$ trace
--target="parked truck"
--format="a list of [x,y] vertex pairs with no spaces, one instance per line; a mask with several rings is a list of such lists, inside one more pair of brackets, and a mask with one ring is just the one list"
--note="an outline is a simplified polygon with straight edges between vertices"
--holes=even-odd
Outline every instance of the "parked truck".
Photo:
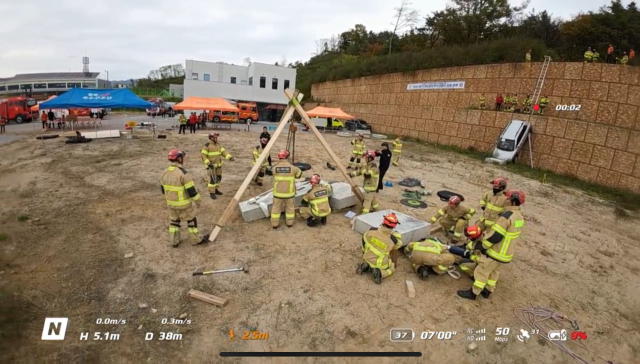
[[30,109],[32,106],[36,105],[36,100],[32,98],[29,98],[22,96],[0,100],[0,116],[10,122],[13,121],[20,123],[32,120]]

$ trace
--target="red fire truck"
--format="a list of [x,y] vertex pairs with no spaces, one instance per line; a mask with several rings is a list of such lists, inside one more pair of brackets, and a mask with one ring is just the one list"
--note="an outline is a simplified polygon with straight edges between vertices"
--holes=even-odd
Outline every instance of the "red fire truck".
[[8,122],[13,121],[20,123],[32,120],[30,109],[32,106],[36,105],[36,100],[32,98],[29,98],[22,96],[18,97],[14,97],[0,100],[0,117],[5,118]]

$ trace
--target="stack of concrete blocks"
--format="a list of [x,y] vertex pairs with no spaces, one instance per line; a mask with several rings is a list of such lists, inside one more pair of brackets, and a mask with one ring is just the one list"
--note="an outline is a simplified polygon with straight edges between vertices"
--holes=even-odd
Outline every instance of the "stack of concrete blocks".
[[401,236],[403,245],[429,237],[431,229],[431,224],[408,215],[389,209],[365,214],[356,217],[354,224],[354,230],[359,233],[363,234],[372,228],[376,228],[380,226],[385,215],[391,213],[395,213],[400,223],[396,227],[394,231],[398,232]]
[[[269,217],[273,201],[272,191],[268,191],[251,199],[239,203],[239,208],[245,222],[249,222]],[[329,199],[329,203],[334,211],[340,210],[349,207],[354,206],[360,202],[351,190],[351,186],[347,183],[343,182],[330,182],[332,190]],[[303,197],[311,190],[311,185],[307,182],[296,182],[296,188],[295,205],[300,207]]]

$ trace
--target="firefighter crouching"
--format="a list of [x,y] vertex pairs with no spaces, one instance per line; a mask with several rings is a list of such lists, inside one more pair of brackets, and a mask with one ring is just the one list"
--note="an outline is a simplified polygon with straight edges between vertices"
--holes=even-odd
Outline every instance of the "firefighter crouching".
[[507,200],[505,204],[505,211],[500,214],[495,224],[491,226],[486,237],[480,242],[476,243],[475,249],[481,253],[477,260],[477,265],[473,272],[474,282],[472,288],[468,290],[461,290],[457,292],[458,296],[468,299],[475,300],[477,295],[481,294],[483,298],[488,298],[494,290],[499,277],[499,270],[502,265],[511,262],[514,252],[514,242],[519,236],[524,225],[524,220],[520,212],[520,207],[525,201],[525,196],[523,192],[518,190],[510,190],[505,193]]
[[186,153],[177,149],[169,150],[168,159],[171,163],[169,167],[164,171],[161,177],[161,190],[169,207],[170,221],[169,231],[170,241],[173,247],[177,247],[180,243],[180,226],[182,221],[186,221],[188,225],[188,230],[190,238],[193,244],[199,244],[206,239],[199,235],[194,207],[193,205],[200,206],[201,202],[201,197],[197,191],[193,181],[188,174],[187,170],[183,168],[183,164]]
[[279,228],[281,214],[284,207],[285,211],[285,222],[288,227],[292,227],[295,219],[295,209],[294,200],[296,193],[295,179],[301,178],[302,171],[297,167],[289,163],[287,159],[289,156],[289,150],[281,150],[278,154],[279,162],[272,167],[273,179],[274,183],[273,188],[273,203],[270,216],[273,230]]
[[355,168],[359,167],[361,159],[365,151],[365,145],[364,138],[362,134],[356,134],[356,138],[351,141],[352,149],[352,153],[347,169]]
[[363,262],[357,269],[356,273],[361,274],[372,271],[373,277],[376,284],[380,284],[383,278],[390,276],[395,270],[395,265],[390,256],[391,252],[402,247],[402,242],[400,234],[392,230],[400,223],[394,213],[384,215],[382,225],[378,228],[373,228],[363,234],[362,240]]
[[404,247],[404,251],[409,259],[416,274],[423,280],[427,279],[429,273],[440,275],[447,272],[450,266],[452,266],[459,258],[447,252],[447,246],[441,242],[437,237],[430,237],[426,239],[418,242],[412,242]]
[[[262,162],[261,167],[258,172],[254,180],[255,181],[257,185],[261,186],[263,185],[263,181],[268,163],[267,159],[265,158],[266,159]],[[256,146],[252,153],[252,159],[253,157],[252,166],[255,165],[259,158],[261,154],[261,145],[257,145],[259,146]],[[265,138],[261,138],[261,143],[265,142],[265,144],[269,141]]]
[[462,237],[463,231],[466,226],[468,226],[468,222],[475,213],[475,209],[461,205],[461,199],[457,196],[451,196],[448,201],[448,204],[444,207],[438,210],[437,215],[431,217],[430,222],[434,224],[437,220],[444,229],[446,234],[453,233],[453,237],[451,240],[452,244],[457,243]]
[[306,220],[307,226],[313,227],[321,223],[324,225],[326,224],[326,218],[331,212],[331,208],[329,204],[329,195],[331,191],[331,188],[329,184],[321,184],[321,179],[318,174],[314,174],[308,181],[312,185],[312,189],[302,198],[302,206],[300,209],[301,216]]
[[477,265],[477,261],[481,253],[475,250],[476,243],[481,243],[481,239],[483,235],[482,229],[475,225],[464,228],[464,234],[467,239],[467,242],[465,248],[459,247],[450,247],[449,252],[462,258],[464,258],[456,261],[461,271],[473,278],[473,272]]
[[366,164],[357,170],[350,172],[350,177],[356,177],[362,175],[364,179],[363,184],[363,188],[365,192],[364,200],[362,210],[363,214],[374,211],[380,207],[380,206],[377,200],[377,191],[379,179],[379,170],[374,161],[376,156],[374,151],[367,151],[364,153]]
[[482,197],[480,201],[480,205],[483,212],[482,216],[478,220],[476,224],[483,233],[489,227],[494,224],[499,214],[504,211],[505,197],[504,192],[507,186],[507,181],[503,178],[497,178],[492,181],[493,188],[491,192],[486,192]]
[[399,160],[402,153],[402,141],[399,136],[398,138],[397,138],[393,141],[392,146],[392,163],[395,167],[399,165]]
[[209,180],[207,188],[211,198],[216,200],[216,195],[222,195],[222,192],[219,191],[219,187],[222,176],[222,171],[223,159],[234,161],[234,157],[227,153],[224,147],[219,144],[218,141],[219,133],[210,133],[208,137],[210,141],[204,145],[201,151],[201,155],[207,169],[209,176]]

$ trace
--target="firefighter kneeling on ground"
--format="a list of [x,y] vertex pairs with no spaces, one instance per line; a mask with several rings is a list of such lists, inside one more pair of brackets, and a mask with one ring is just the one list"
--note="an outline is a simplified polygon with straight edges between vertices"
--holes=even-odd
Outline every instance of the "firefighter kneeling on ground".
[[364,177],[363,186],[365,193],[361,214],[369,213],[370,211],[374,211],[380,207],[380,206],[377,200],[377,193],[379,178],[379,170],[375,162],[376,155],[374,151],[367,151],[364,153],[366,165],[360,168],[356,171],[350,172],[350,177],[356,177],[361,175]]
[[458,243],[462,236],[464,228],[468,226],[468,222],[475,213],[475,209],[461,205],[461,199],[457,196],[451,196],[448,201],[448,204],[442,208],[438,210],[437,215],[431,217],[430,222],[434,223],[439,220],[440,225],[444,228],[446,235],[453,233],[453,237],[450,242],[454,244]]
[[224,147],[219,144],[218,141],[219,133],[210,133],[208,137],[210,141],[205,144],[201,150],[201,155],[209,175],[209,180],[207,188],[211,198],[216,200],[216,195],[223,195],[219,190],[219,186],[222,178],[222,172],[223,158],[227,160],[234,161],[234,157],[227,153]]
[[480,255],[480,251],[476,251],[476,243],[481,243],[483,234],[482,230],[476,225],[465,227],[464,234],[467,239],[467,242],[465,248],[459,247],[449,247],[449,252],[462,258],[464,258],[456,261],[461,271],[465,273],[470,277],[473,278],[473,272],[477,265],[477,261]]
[[301,216],[306,220],[307,226],[313,227],[318,225],[319,223],[326,224],[326,218],[331,212],[331,208],[329,204],[329,195],[331,191],[331,186],[325,183],[321,183],[320,175],[315,174],[308,180],[312,187],[312,189],[302,198],[302,206],[300,209]]
[[429,273],[440,275],[447,272],[452,265],[459,259],[453,255],[447,252],[448,246],[443,243],[436,237],[430,237],[421,241],[409,243],[403,250],[409,259],[416,274],[423,280],[427,279]]
[[507,181],[503,178],[497,178],[492,181],[493,188],[492,191],[484,193],[480,201],[480,205],[483,213],[476,224],[480,229],[483,232],[492,225],[494,224],[499,214],[504,211],[505,197],[504,192],[507,186]]
[[395,263],[390,255],[394,251],[398,250],[402,246],[402,242],[400,234],[392,230],[400,223],[394,213],[390,213],[383,217],[383,221],[379,228],[373,228],[363,234],[362,240],[363,262],[357,269],[356,273],[361,274],[372,271],[373,277],[376,284],[380,284],[383,278],[390,276],[395,270]]
[[[264,161],[263,161],[254,181],[257,185],[262,186],[263,184],[263,179],[265,175],[266,169],[268,161],[266,157]],[[255,147],[252,153],[252,159],[253,157],[252,165],[255,165],[259,158],[261,154],[261,144]],[[266,138],[262,138],[261,141],[262,145],[263,145],[269,142]]]
[[291,164],[287,159],[289,156],[289,150],[281,150],[278,154],[279,162],[272,167],[273,181],[273,203],[270,216],[273,230],[279,228],[281,214],[284,207],[285,211],[285,222],[288,227],[292,227],[295,219],[295,209],[294,200],[296,193],[295,179],[301,178],[302,172],[298,167]]
[[525,196],[523,192],[518,190],[510,190],[505,193],[507,200],[505,206],[505,211],[500,214],[495,224],[491,226],[487,236],[483,239],[481,243],[476,243],[475,252],[480,254],[477,260],[477,265],[473,272],[474,282],[472,288],[468,290],[461,290],[457,292],[458,296],[468,299],[475,300],[480,293],[483,298],[489,298],[492,292],[494,292],[499,276],[499,270],[502,265],[508,263],[512,260],[514,252],[514,242],[519,236],[524,225],[524,220],[520,212],[520,207],[525,201]]
[[170,241],[173,247],[177,247],[180,243],[180,226],[182,221],[186,221],[188,225],[188,232],[193,244],[198,244],[203,242],[207,239],[199,235],[195,213],[193,205],[200,206],[201,202],[201,197],[197,191],[193,181],[188,174],[187,170],[183,168],[183,163],[186,152],[174,149],[168,152],[168,160],[172,163],[163,173],[161,177],[161,190],[165,198],[170,214],[170,222],[169,231]]

